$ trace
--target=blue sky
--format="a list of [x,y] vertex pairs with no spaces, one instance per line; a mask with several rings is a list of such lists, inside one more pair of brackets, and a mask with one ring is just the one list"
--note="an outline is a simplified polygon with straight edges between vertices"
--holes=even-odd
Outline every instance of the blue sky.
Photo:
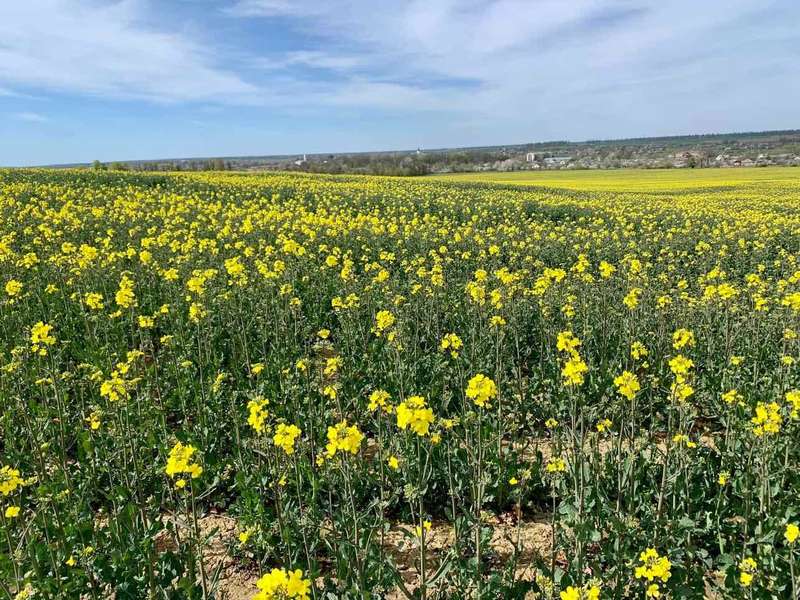
[[318,0],[0,0],[0,166],[175,157],[328,152],[498,144],[559,139],[574,140],[800,127],[800,1],[787,0]]

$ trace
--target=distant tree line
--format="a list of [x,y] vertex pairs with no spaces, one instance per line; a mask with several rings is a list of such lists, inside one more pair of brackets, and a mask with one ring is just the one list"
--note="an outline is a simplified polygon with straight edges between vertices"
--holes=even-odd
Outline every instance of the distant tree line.
[[103,163],[97,160],[92,163],[92,169],[97,170],[124,171],[227,171],[235,169],[233,161],[216,158],[214,159],[172,160],[160,161],[142,161],[120,162]]
[[199,159],[178,159],[103,163],[95,160],[92,167],[97,170],[175,171],[286,170],[314,173],[416,176],[435,173],[482,171],[508,171],[545,168],[599,169],[630,168],[699,168],[713,166],[736,166],[745,161],[762,166],[773,164],[800,165],[800,130],[781,131],[604,140],[578,142],[556,141],[500,146],[461,148],[421,151],[373,152],[338,154],[317,154],[305,156],[257,156]]

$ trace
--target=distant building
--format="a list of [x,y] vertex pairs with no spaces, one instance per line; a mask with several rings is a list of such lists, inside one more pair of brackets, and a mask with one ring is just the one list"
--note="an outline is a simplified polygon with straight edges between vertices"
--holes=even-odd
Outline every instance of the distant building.
[[536,153],[534,152],[528,152],[526,155],[526,162],[530,163],[534,163],[537,162],[538,158]]
[[548,157],[544,158],[544,164],[551,167],[556,166],[561,166],[565,165],[574,159],[570,156],[556,156],[554,157]]

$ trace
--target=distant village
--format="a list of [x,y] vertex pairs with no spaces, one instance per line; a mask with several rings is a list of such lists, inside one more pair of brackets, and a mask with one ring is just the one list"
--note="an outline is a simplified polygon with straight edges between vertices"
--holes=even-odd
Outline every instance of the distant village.
[[650,156],[646,152],[639,156],[624,158],[607,154],[603,156],[592,152],[578,153],[574,156],[551,155],[545,152],[527,152],[524,156],[524,161],[519,157],[511,157],[498,161],[482,163],[476,170],[489,171],[497,171],[555,169],[665,168],[700,168],[717,167],[722,168],[784,166],[800,166],[800,154],[790,153],[781,153],[777,154],[761,153],[754,157],[739,154],[723,153],[711,157],[707,152],[686,150],[660,156]]
[[387,152],[296,156],[269,166],[251,165],[254,170],[270,168],[332,173],[359,173],[401,175],[418,175],[430,173],[574,169],[677,168],[737,168],[779,166],[800,166],[800,130],[785,131],[648,138],[621,140],[577,142],[552,142],[506,146],[456,149],[418,149],[406,152]]
[[315,173],[343,173],[404,176],[417,176],[435,173],[574,169],[679,168],[752,168],[772,166],[800,167],[800,130],[779,131],[574,142],[561,141],[486,147],[425,149],[373,152],[206,158],[194,158],[121,162],[106,164],[96,161],[94,168],[128,169],[152,171],[175,170],[301,171]]

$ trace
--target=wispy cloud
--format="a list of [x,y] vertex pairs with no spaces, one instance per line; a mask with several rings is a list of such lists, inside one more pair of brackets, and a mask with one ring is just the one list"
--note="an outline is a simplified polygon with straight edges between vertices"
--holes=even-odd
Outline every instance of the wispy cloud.
[[161,102],[193,101],[232,102],[253,102],[259,94],[258,88],[243,80],[238,74],[217,66],[213,53],[199,42],[178,33],[154,29],[143,24],[152,6],[144,0],[126,0],[99,4],[94,0],[26,0],[22,2],[3,2],[0,9],[0,83],[11,88],[20,87],[51,90],[114,98],[139,99]]
[[291,69],[297,66],[334,71],[352,71],[365,66],[368,62],[364,57],[350,54],[339,54],[316,50],[288,51],[277,57],[257,57],[253,59],[252,66],[269,70],[285,69]]
[[23,121],[34,123],[43,123],[49,121],[49,118],[41,114],[33,112],[26,111],[24,112],[19,112],[12,115],[17,119]]
[[[329,68],[337,74],[325,82],[325,94],[316,94],[316,103],[448,111],[448,115],[482,115],[498,121],[562,119],[572,111],[623,118],[632,111],[624,104],[633,102],[643,106],[633,112],[656,111],[683,111],[694,102],[737,103],[733,95],[752,97],[757,91],[757,81],[738,79],[730,73],[745,70],[761,77],[774,77],[758,70],[767,57],[787,52],[785,21],[788,16],[800,17],[800,6],[787,0],[758,3],[748,0],[711,1],[699,5],[693,0],[662,2],[643,0],[411,0],[329,0],[315,3],[278,0],[241,0],[227,13],[251,19],[259,18],[297,32],[302,38],[316,41],[312,50],[304,49],[308,61],[292,59],[291,54],[264,57],[265,63],[287,69],[305,64]],[[713,93],[721,78],[734,82],[727,98]],[[786,86],[798,88],[787,79]],[[599,90],[590,97],[587,90]]]

